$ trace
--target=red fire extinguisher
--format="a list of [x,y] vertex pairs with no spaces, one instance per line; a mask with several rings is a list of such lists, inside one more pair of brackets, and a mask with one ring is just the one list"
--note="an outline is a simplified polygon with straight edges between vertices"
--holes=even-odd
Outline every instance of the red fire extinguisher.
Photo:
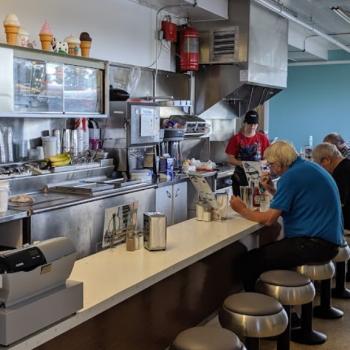
[[178,58],[179,68],[180,72],[191,71],[198,71],[199,67],[199,35],[198,31],[194,28],[186,25],[179,28]]
[[175,43],[177,40],[177,28],[176,24],[171,22],[171,18],[168,14],[167,17],[166,15],[161,23],[161,28],[163,32],[163,38],[168,41],[173,42]]

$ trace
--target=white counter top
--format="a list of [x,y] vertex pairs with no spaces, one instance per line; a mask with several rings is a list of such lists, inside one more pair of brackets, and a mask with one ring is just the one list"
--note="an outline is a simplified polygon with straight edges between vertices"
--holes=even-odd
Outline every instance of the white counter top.
[[193,219],[168,227],[168,242],[166,251],[149,252],[145,248],[131,252],[127,252],[124,244],[98,253],[79,260],[75,264],[70,279],[84,282],[84,308],[75,315],[30,337],[14,346],[6,348],[15,350],[32,349],[69,330],[145,289],[163,279],[192,264],[257,230],[260,226],[259,224],[246,220],[239,216],[224,221],[209,222],[201,222]]

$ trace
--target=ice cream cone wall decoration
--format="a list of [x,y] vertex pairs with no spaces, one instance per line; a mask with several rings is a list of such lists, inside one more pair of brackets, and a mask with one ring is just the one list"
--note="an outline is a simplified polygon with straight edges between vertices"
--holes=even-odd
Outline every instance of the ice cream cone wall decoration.
[[7,15],[3,23],[6,35],[6,40],[9,45],[16,45],[17,43],[18,35],[20,28],[20,23],[16,15],[14,14],[10,14],[8,15]]
[[86,32],[82,32],[80,35],[80,41],[81,55],[84,57],[89,57],[90,55],[90,51],[92,39],[88,33]]
[[41,43],[42,49],[43,50],[47,51],[51,51],[52,49],[52,45],[51,45],[53,38],[53,34],[49,25],[47,21],[45,21],[40,31],[39,35]]

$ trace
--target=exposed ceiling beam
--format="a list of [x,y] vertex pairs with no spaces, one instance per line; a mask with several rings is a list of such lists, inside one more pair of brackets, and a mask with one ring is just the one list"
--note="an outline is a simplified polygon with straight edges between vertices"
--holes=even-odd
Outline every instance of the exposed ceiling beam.
[[323,38],[333,44],[345,51],[349,53],[350,53],[350,47],[348,47],[342,43],[327,34],[316,28],[312,25],[308,24],[288,12],[280,5],[275,2],[274,2],[267,0],[255,0],[256,2],[274,12],[277,13],[283,17],[309,30]]
[[[294,23],[289,23],[288,40],[288,44],[293,47],[289,49],[288,57],[300,59],[303,53],[312,55],[310,56],[322,60],[327,60],[328,56],[329,44],[323,40],[318,37],[320,36],[310,35],[310,31],[309,31]],[[296,50],[296,54],[292,53]]]

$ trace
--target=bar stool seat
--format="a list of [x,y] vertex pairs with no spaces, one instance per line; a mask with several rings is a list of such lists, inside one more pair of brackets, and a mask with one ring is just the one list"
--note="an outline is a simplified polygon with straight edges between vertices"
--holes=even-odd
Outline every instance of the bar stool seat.
[[316,281],[321,281],[320,301],[320,305],[314,307],[313,312],[314,317],[325,319],[336,319],[342,317],[344,313],[340,310],[332,306],[331,297],[331,280],[334,275],[335,271],[334,265],[331,261],[326,263],[308,264],[297,267],[297,271],[304,275],[308,276],[311,280]]
[[297,272],[288,270],[275,270],[262,273],[257,281],[256,290],[273,297],[278,300],[284,305],[301,305],[312,301],[315,296],[315,289],[311,280],[307,277]]
[[245,346],[242,343],[238,337],[232,332],[226,329],[221,328],[209,327],[194,327],[185,330],[178,334],[175,339],[170,348],[170,350],[246,350]]
[[346,274],[346,268],[347,262],[350,258],[350,249],[347,242],[343,246],[339,247],[337,256],[333,260],[336,266],[335,267],[336,270],[335,275],[335,288],[332,289],[332,297],[343,299],[350,299],[350,290],[346,288],[345,284]]
[[291,325],[290,322],[290,308],[294,305],[306,305],[310,304],[309,309],[309,313],[305,313],[304,317],[301,321],[302,326],[299,331],[298,342],[306,344],[320,344],[325,342],[327,338],[326,336],[312,329],[312,302],[315,296],[315,289],[313,284],[309,278],[295,271],[283,270],[274,270],[262,273],[257,281],[256,290],[273,297],[280,301],[283,305],[288,316],[289,322],[286,330],[278,339],[278,344],[277,349],[289,350],[290,346]]
[[248,350],[256,349],[260,349],[260,338],[277,336],[284,332],[288,323],[287,315],[283,307],[278,301],[271,297],[263,294],[255,293],[237,293],[226,298],[219,312],[219,322],[223,327],[232,331],[241,337],[246,337],[246,345]]

